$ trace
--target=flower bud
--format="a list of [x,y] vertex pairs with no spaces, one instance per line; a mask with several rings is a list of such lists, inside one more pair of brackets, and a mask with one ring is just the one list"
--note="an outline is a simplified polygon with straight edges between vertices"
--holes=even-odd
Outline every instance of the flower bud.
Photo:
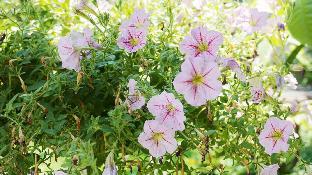
[[103,175],[117,175],[117,168],[114,161],[114,155],[113,151],[111,152],[110,152],[106,159],[105,166],[105,168],[102,174]]

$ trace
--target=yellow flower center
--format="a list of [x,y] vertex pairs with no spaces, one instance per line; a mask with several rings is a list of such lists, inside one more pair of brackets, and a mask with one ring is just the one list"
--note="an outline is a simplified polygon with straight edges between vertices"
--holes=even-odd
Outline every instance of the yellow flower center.
[[137,46],[139,43],[139,39],[137,38],[134,38],[130,39],[130,42],[131,46]]
[[152,138],[155,142],[158,142],[162,140],[164,136],[164,134],[162,133],[153,133]]
[[202,43],[198,45],[198,50],[199,52],[203,52],[208,50],[208,45],[203,43]]
[[192,83],[195,85],[199,85],[203,83],[204,79],[202,75],[195,75],[193,78]]
[[282,139],[283,135],[283,132],[280,130],[275,129],[277,130],[273,131],[272,136],[272,137],[274,140],[278,140]]
[[171,112],[175,111],[175,105],[174,107],[171,103],[167,105],[166,104],[166,109]]

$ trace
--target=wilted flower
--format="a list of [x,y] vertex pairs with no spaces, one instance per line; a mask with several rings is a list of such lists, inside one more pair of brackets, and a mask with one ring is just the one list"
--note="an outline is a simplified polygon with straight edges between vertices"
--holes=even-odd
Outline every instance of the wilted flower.
[[260,175],[277,175],[278,169],[280,168],[278,164],[272,164],[274,165],[265,166],[261,171]]
[[130,79],[128,85],[129,90],[129,94],[126,100],[126,104],[127,103],[130,110],[133,111],[141,108],[145,103],[145,99],[136,88],[136,81],[132,79]]
[[259,141],[261,145],[265,148],[265,152],[271,155],[274,153],[278,153],[282,151],[287,151],[289,146],[287,142],[288,142],[289,136],[293,134],[294,130],[294,125],[289,121],[279,119],[275,117],[270,117],[264,126],[264,128],[261,132],[259,136]]
[[186,36],[182,42],[180,44],[180,51],[187,56],[192,57],[201,57],[206,58],[210,60],[216,60],[216,55],[219,47],[223,42],[223,37],[221,33],[214,31],[209,31],[205,28],[203,27],[199,27],[194,29],[191,31],[191,36]]
[[229,67],[232,71],[236,73],[238,79],[244,82],[246,81],[246,78],[240,67],[240,65],[236,62],[237,61],[231,58],[225,58],[227,59],[223,59],[223,66],[225,66]]
[[265,91],[262,84],[261,80],[257,78],[253,78],[255,79],[251,79],[249,82],[251,86],[252,101],[257,104],[261,102],[264,99],[265,95]]
[[128,29],[127,32],[120,34],[122,35],[118,38],[117,43],[119,47],[125,49],[127,52],[131,52],[129,53],[135,52],[142,48],[146,45],[146,38],[145,34],[141,31],[136,30],[132,29]]
[[150,23],[148,17],[149,19],[149,14],[145,12],[145,10],[144,9],[138,10],[137,8],[130,18],[122,23],[119,29],[122,33],[127,33],[129,29],[130,29],[143,32],[146,36]]
[[210,62],[205,59],[194,59],[188,58],[181,64],[181,71],[175,78],[173,82],[174,87],[176,91],[184,95],[185,100],[190,104],[194,106],[199,106],[205,104],[209,100],[214,99],[218,97],[222,89],[222,83],[218,79],[221,74],[217,64],[214,62]]
[[148,109],[156,118],[154,119],[158,120],[162,124],[173,129],[174,130],[179,130],[181,131],[185,129],[184,123],[185,119],[182,103],[179,100],[175,99],[174,95],[172,93],[168,93],[165,91],[160,94],[161,95],[154,96],[151,98],[147,104]]
[[141,133],[138,138],[139,143],[145,148],[149,149],[149,153],[154,157],[159,157],[163,156],[166,152],[171,153],[172,153],[176,150],[177,146],[177,142],[174,137],[175,131],[168,127],[159,123],[159,121],[155,120],[147,120],[149,121],[145,121],[144,128],[144,132]]
[[103,175],[117,175],[117,168],[114,161],[114,153],[112,152],[110,152],[106,159],[105,164],[105,168],[102,174]]

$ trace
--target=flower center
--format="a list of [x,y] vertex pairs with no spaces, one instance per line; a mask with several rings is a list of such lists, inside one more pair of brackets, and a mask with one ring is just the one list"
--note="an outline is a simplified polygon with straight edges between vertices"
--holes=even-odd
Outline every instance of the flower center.
[[257,26],[258,23],[257,20],[251,20],[250,23],[250,25],[254,27]]
[[166,107],[167,111],[171,112],[175,111],[175,106],[174,106],[170,103],[171,104],[167,104]]
[[163,133],[153,133],[152,138],[154,141],[158,142],[163,139],[164,135]]
[[272,137],[275,141],[277,140],[280,140],[283,136],[283,132],[280,130],[275,130],[274,132],[273,130]]
[[203,52],[208,50],[208,45],[204,43],[200,43],[198,46],[198,50],[199,52]]
[[194,76],[192,82],[194,85],[199,85],[203,83],[204,79],[202,75],[198,75],[198,74]]
[[131,46],[137,46],[139,43],[139,39],[137,38],[134,38],[130,39],[130,42]]

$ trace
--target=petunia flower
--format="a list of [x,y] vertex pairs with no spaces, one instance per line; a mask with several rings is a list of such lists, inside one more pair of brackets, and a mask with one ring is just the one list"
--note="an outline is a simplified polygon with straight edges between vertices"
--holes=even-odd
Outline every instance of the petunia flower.
[[149,16],[151,16],[143,9],[139,10],[137,8],[131,16],[130,19],[127,20],[122,23],[119,29],[122,33],[127,33],[129,29],[130,29],[143,32],[145,34],[147,34],[148,28],[150,24],[149,20]]
[[148,149],[150,154],[154,157],[159,157],[163,156],[167,152],[171,154],[172,153],[177,149],[177,142],[174,137],[175,132],[171,128],[167,127],[164,125],[160,124],[160,122],[156,120],[149,120],[144,122],[144,131],[140,134],[138,138],[138,142],[145,148]]
[[210,60],[216,60],[216,57],[219,46],[223,43],[223,38],[222,34],[216,31],[209,31],[205,28],[203,27],[199,27],[194,29],[191,31],[191,36],[186,36],[182,42],[180,44],[180,51],[187,56],[192,57],[197,57],[195,58],[201,57],[206,58]]
[[185,129],[184,123],[185,119],[182,103],[179,100],[175,99],[174,95],[172,93],[168,93],[165,91],[160,94],[161,95],[154,96],[148,101],[147,106],[148,110],[156,117],[155,119],[160,121],[160,123],[169,127],[173,129],[174,130],[179,130],[181,131]]
[[246,81],[246,78],[240,67],[240,65],[236,62],[237,61],[231,58],[225,58],[224,60],[223,58],[222,64],[223,62],[223,66],[228,67],[234,72],[236,73],[238,79],[244,82]]
[[253,80],[252,78],[249,82],[251,86],[252,101],[257,104],[261,102],[263,99],[264,101],[265,95],[265,91],[262,84],[261,80],[258,78],[254,78]]
[[261,145],[265,148],[265,152],[271,155],[274,153],[278,153],[282,151],[287,151],[289,146],[287,142],[289,138],[289,136],[293,134],[294,130],[294,125],[289,121],[279,119],[275,117],[270,117],[265,124],[264,127],[259,136],[259,141]]
[[247,16],[244,16],[245,20],[242,23],[242,29],[248,33],[250,34],[261,30],[267,24],[269,16],[269,13],[265,12],[261,12],[257,10],[259,9],[252,8],[254,9],[249,9],[249,14],[248,12]]
[[114,161],[114,156],[113,152],[110,152],[106,159],[105,164],[105,168],[102,174],[103,175],[117,175],[117,168]]
[[119,47],[124,49],[128,52],[133,53],[131,52],[135,52],[142,48],[146,45],[146,38],[145,34],[141,31],[139,31],[132,29],[128,29],[127,32],[121,34],[117,41],[117,43]]
[[277,175],[278,169],[280,168],[278,164],[272,164],[274,165],[265,166],[261,171],[260,175]]
[[61,58],[62,64],[62,68],[73,69],[78,72],[81,68],[80,66],[80,62],[81,56],[80,58],[80,53],[84,48],[93,47],[99,47],[99,46],[91,37],[92,35],[90,30],[85,28],[84,33],[73,31],[67,36],[60,38],[58,45],[58,49],[59,55]]
[[95,41],[92,37],[92,32],[89,28],[85,28],[83,31],[84,38],[90,47],[95,47],[93,48],[99,49],[101,46],[96,42]]
[[175,78],[173,82],[174,87],[177,92],[183,94],[186,101],[190,104],[194,106],[199,106],[205,104],[208,100],[212,100],[218,97],[222,89],[222,83],[218,79],[221,74],[217,64],[214,62],[210,62],[205,59],[198,59],[186,58],[186,60],[182,63],[181,67],[181,71]]
[[129,94],[126,100],[126,102],[131,112],[132,111],[133,111],[141,108],[145,103],[145,99],[136,88],[136,81],[132,79],[130,79],[128,85],[129,90]]
[[80,64],[80,50],[77,48],[75,48],[72,39],[68,36],[64,37],[63,37],[59,40],[58,47],[59,56],[61,57],[62,65],[63,68],[72,69],[73,69],[78,72],[81,69]]

